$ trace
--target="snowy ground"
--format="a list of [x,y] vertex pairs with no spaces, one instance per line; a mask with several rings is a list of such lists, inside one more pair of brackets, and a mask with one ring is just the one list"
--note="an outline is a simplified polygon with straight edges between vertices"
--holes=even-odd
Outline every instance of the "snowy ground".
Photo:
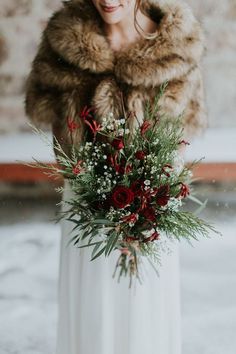
[[[5,202],[0,208],[0,281],[0,354],[53,354],[55,347],[57,313],[56,302],[60,227],[53,222],[55,200],[47,202],[44,210],[34,202],[22,202],[18,204],[13,202]],[[221,204],[209,205],[203,216],[216,223],[217,228],[223,233],[223,237],[217,236],[194,243],[194,248],[185,243],[181,243],[181,280],[182,302],[183,340],[183,354],[236,354],[236,262],[235,258],[236,250],[236,231],[235,205]]]

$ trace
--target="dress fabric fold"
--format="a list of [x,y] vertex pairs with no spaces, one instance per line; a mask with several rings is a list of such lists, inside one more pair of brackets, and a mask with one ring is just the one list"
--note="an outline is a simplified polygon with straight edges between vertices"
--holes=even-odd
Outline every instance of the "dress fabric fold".
[[[73,235],[72,229],[74,225],[71,221],[61,220],[61,242],[58,292],[58,317],[56,354],[181,354],[181,312],[180,289],[179,245],[178,241],[170,243],[171,254],[162,253],[162,264],[159,268],[159,277],[147,259],[142,260],[142,284],[135,280],[129,289],[129,278],[122,277],[119,282],[112,275],[120,252],[116,250],[111,253],[109,257],[102,256],[90,262],[92,248],[77,248],[72,244],[68,245],[68,241]],[[69,200],[73,195],[69,182],[66,178],[64,188],[63,201]],[[66,203],[61,209],[66,209]]]

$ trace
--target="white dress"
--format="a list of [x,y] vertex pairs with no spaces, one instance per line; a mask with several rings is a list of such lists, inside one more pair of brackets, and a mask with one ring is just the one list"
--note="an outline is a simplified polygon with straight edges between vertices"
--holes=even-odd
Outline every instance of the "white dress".
[[[178,242],[171,244],[172,254],[163,254],[159,278],[148,261],[143,263],[144,274],[142,285],[137,280],[130,289],[128,278],[122,278],[119,283],[112,276],[119,252],[114,250],[107,259],[103,256],[93,261],[90,261],[91,248],[78,249],[73,244],[67,245],[68,239],[73,236],[69,233],[74,224],[68,221],[61,221],[62,234],[61,239],[60,269],[59,276],[58,312],[57,344],[56,354],[181,354],[181,329],[180,296],[179,251],[179,246]],[[69,182],[65,180],[65,191],[62,200],[68,200],[73,193],[70,188]]]

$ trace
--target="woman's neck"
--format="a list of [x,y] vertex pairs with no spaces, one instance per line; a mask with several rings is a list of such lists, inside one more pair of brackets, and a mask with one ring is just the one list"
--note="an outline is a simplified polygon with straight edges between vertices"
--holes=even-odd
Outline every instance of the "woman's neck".
[[[134,25],[134,14],[133,12],[129,17],[124,19],[118,23],[114,24],[109,24],[104,22],[104,30],[106,34],[107,38],[110,43],[112,50],[118,50],[134,42],[140,38],[140,34],[137,31]],[[137,20],[143,30],[150,33],[154,32],[157,28],[157,24],[148,17],[143,14],[139,9],[137,15]]]

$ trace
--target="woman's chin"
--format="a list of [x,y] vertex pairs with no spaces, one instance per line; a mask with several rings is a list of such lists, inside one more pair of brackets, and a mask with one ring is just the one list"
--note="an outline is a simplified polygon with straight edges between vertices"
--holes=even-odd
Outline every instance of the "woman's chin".
[[104,22],[110,25],[113,25],[119,23],[122,19],[122,17],[120,16],[102,16]]

